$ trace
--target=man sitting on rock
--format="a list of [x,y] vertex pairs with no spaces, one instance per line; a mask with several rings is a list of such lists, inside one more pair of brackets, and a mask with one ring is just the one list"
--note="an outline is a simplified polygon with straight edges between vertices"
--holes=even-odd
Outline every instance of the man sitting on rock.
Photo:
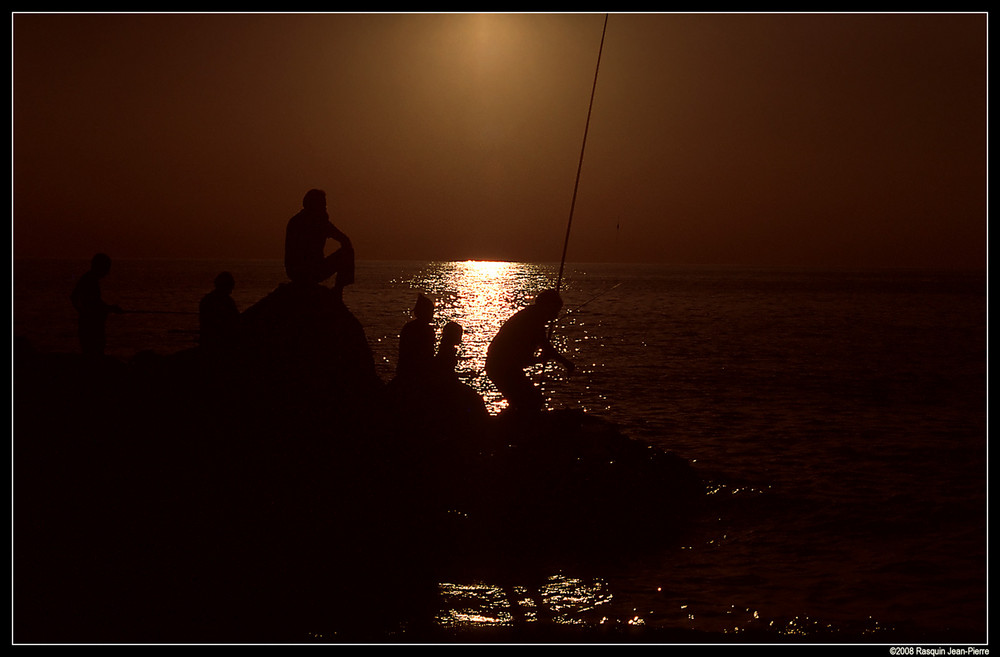
[[[285,270],[292,282],[320,283],[336,275],[336,281],[333,289],[339,295],[344,287],[354,282],[354,250],[350,239],[330,222],[327,212],[325,191],[311,188],[304,196],[302,210],[289,220],[286,231],[285,246]],[[340,243],[340,248],[329,255],[325,255],[326,239],[332,239]]]

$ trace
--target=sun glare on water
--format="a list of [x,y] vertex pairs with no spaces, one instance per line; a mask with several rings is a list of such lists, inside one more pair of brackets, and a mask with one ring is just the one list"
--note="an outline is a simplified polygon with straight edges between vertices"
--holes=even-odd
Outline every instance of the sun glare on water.
[[594,621],[613,598],[605,582],[599,580],[587,581],[560,575],[550,576],[537,590],[529,590],[522,586],[511,587],[506,590],[500,586],[482,583],[473,584],[441,583],[438,588],[447,608],[438,615],[437,622],[446,627],[509,625],[517,615],[529,622],[537,622],[544,617],[559,625],[576,625]]
[[555,272],[545,265],[496,261],[468,261],[433,263],[411,281],[411,285],[432,297],[436,305],[435,321],[440,327],[451,320],[461,324],[464,330],[463,342],[460,349],[459,374],[483,396],[490,411],[495,412],[503,408],[505,404],[485,375],[485,359],[489,344],[504,322],[517,311],[530,304],[537,293],[553,284]]

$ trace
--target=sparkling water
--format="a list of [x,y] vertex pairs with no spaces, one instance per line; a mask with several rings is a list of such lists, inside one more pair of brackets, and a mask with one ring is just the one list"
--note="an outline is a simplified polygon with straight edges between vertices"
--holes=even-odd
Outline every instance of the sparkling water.
[[[417,292],[435,300],[437,329],[454,320],[465,328],[458,370],[496,414],[505,404],[483,373],[486,347],[502,322],[543,288],[559,286],[566,305],[552,332],[553,343],[578,365],[572,377],[553,364],[533,372],[553,408],[578,408],[613,421],[631,435],[675,452],[693,463],[705,479],[709,510],[686,534],[684,545],[670,545],[591,580],[553,572],[543,596],[564,623],[616,622],[720,632],[760,629],[782,635],[870,632],[876,642],[880,630],[907,626],[967,635],[969,642],[984,642],[987,628],[987,301],[985,272],[871,271],[569,264],[560,281],[558,264],[486,262],[362,262],[344,300],[365,328],[380,377],[387,382],[394,374],[399,329],[409,320]],[[236,276],[235,300],[242,311],[286,280],[280,261],[117,260],[103,285],[104,298],[131,312],[108,318],[108,354],[126,360],[145,349],[167,354],[196,345],[198,303],[222,269]],[[89,262],[25,261],[14,263],[13,332],[43,351],[76,351],[75,318],[68,294]],[[489,582],[442,582],[442,624],[489,624],[509,621],[507,602]]]

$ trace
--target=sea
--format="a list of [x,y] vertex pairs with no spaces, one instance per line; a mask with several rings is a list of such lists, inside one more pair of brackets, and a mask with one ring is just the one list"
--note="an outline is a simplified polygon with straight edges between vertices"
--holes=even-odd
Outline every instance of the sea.
[[[381,378],[388,382],[394,374],[400,328],[408,321],[418,292],[434,300],[436,328],[454,320],[464,327],[458,370],[496,415],[506,404],[483,373],[486,348],[502,322],[545,288],[559,288],[565,307],[552,327],[552,343],[578,366],[570,376],[556,364],[533,371],[552,409],[577,409],[613,422],[631,437],[670,451],[689,461],[704,480],[706,505],[677,542],[651,547],[596,579],[553,571],[542,593],[559,622],[597,626],[609,624],[740,635],[836,642],[839,634],[878,643],[903,631],[932,640],[988,645],[988,444],[987,275],[984,271],[778,268],[609,264],[455,261],[443,262],[361,261],[343,300],[363,326]],[[103,297],[127,311],[108,318],[108,355],[126,361],[143,352],[169,354],[196,346],[199,302],[221,270],[234,274],[236,304],[244,311],[286,280],[280,260],[136,260],[120,259],[102,282]],[[13,261],[12,335],[47,353],[79,351],[69,292],[90,263],[85,259]],[[440,581],[442,627],[510,624],[509,605],[491,582]]]

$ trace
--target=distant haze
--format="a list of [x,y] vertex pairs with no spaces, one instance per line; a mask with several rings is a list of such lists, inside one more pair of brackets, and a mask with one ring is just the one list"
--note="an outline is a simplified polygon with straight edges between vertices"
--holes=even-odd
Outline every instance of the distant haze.
[[[16,14],[12,14],[13,257],[80,257],[102,250],[116,257],[281,258],[284,227],[310,187],[326,189],[332,221],[351,236],[361,259],[558,261],[562,253],[605,14]],[[987,15],[979,14],[804,14],[612,14],[608,21],[571,233],[568,260],[768,265],[986,267]]]

